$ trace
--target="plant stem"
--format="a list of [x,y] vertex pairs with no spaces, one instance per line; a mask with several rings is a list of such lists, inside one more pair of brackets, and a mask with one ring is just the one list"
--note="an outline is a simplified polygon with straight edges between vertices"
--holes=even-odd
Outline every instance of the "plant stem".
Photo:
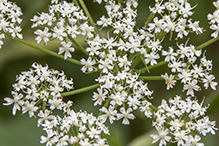
[[[167,62],[163,61],[161,62],[160,62],[157,64],[153,66],[148,66],[150,67],[141,69],[140,70],[136,72],[140,73],[139,72],[143,73],[148,70],[159,67],[160,66],[167,64]],[[202,44],[197,47],[196,46],[196,50],[199,50],[217,41],[218,39],[219,41],[219,36],[216,38],[214,38]]]
[[60,94],[63,96],[68,96],[80,93],[85,92],[89,90],[91,90],[96,88],[101,84],[95,84],[93,85],[79,89],[67,92],[64,92]]
[[74,4],[79,7],[79,5],[77,1],[78,0],[74,0]]
[[219,36],[217,37],[212,39],[202,44],[197,47],[196,46],[196,50],[199,50],[217,41],[218,39],[219,41]]
[[148,80],[162,80],[164,79],[160,76],[139,76],[139,79]]
[[89,56],[88,52],[79,44],[68,34],[68,38],[79,48],[82,52],[88,56]]
[[[5,33],[7,36],[23,44],[36,49],[51,55],[59,58],[64,59],[64,56],[58,54],[54,52],[49,50],[35,45],[27,42],[23,40],[16,37],[13,38],[10,34],[6,33]],[[66,60],[75,64],[82,66],[82,63],[81,65],[80,61],[70,58],[67,58]]]
[[150,13],[149,17],[148,18],[146,23],[145,24],[145,28],[147,28],[149,23],[150,23],[153,17],[154,17],[154,13]]
[[78,0],[80,4],[86,15],[87,15],[90,22],[93,27],[94,27],[96,34],[100,34],[99,33],[92,18],[86,6],[87,5],[85,5],[83,0]]
[[140,54],[138,54],[138,55],[132,64],[130,68],[132,69],[136,67],[141,60]]
[[167,62],[163,61],[160,62],[155,65],[144,68],[137,71],[138,74],[140,72],[143,73],[148,70],[156,68],[163,65],[167,64]]

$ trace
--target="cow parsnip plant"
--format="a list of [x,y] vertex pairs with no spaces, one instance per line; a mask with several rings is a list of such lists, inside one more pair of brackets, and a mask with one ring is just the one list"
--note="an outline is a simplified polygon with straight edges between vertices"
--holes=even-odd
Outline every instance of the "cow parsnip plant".
[[[52,69],[47,66],[34,62],[29,70],[23,71],[16,77],[10,97],[4,97],[6,107],[11,104],[13,116],[19,111],[23,114],[27,114],[38,119],[37,126],[42,128],[47,134],[42,136],[40,142],[48,146],[54,145],[61,146],[67,145],[82,146],[106,146],[110,145],[104,135],[110,135],[109,128],[104,124],[107,120],[111,125],[116,121],[120,121],[125,125],[129,125],[132,120],[138,118],[134,111],[137,111],[152,121],[151,125],[157,130],[157,134],[151,134],[152,141],[160,146],[170,143],[180,146],[200,146],[205,145],[200,138],[209,133],[214,134],[217,129],[215,121],[211,121],[206,112],[210,105],[203,102],[206,100],[198,101],[196,93],[203,89],[211,88],[215,90],[218,83],[214,81],[215,77],[212,72],[213,65],[211,60],[206,59],[206,52],[203,48],[213,43],[219,39],[219,1],[212,2],[216,9],[213,13],[206,16],[213,31],[211,35],[212,39],[197,46],[190,43],[189,37],[190,33],[201,34],[205,31],[199,24],[199,20],[193,20],[192,16],[197,5],[192,6],[187,0],[155,0],[154,6],[149,6],[150,15],[142,28],[137,28],[136,23],[138,0],[95,0],[99,4],[104,3],[107,15],[102,15],[98,21],[94,22],[83,0],[74,0],[70,2],[58,0],[52,0],[47,12],[37,13],[31,20],[36,42],[46,44],[53,39],[60,43],[58,52],[54,52],[25,41],[21,32],[22,11],[16,4],[7,0],[0,0],[0,45],[3,45],[4,37],[9,37],[26,45],[75,64],[81,66],[81,73],[90,74],[98,72],[100,77],[94,79],[97,83],[93,85],[79,89],[74,89],[73,78],[66,77],[65,72]],[[164,80],[167,90],[171,90],[177,83],[182,85],[178,95],[160,100],[161,104],[157,108],[153,104],[153,89],[149,89],[147,80]],[[82,110],[75,111],[73,101],[63,102],[64,97],[88,91],[92,89],[97,89],[90,97],[94,106],[99,109],[99,116]],[[149,72],[164,65],[169,71],[165,72],[159,76],[155,76]],[[74,50],[79,48],[87,57],[78,60],[74,59]],[[76,41],[76,37],[83,37],[88,46],[84,47]],[[176,46],[163,47],[163,42],[175,41]],[[54,110],[62,111],[62,115],[55,115]],[[186,38],[185,43],[179,43],[182,38]]]

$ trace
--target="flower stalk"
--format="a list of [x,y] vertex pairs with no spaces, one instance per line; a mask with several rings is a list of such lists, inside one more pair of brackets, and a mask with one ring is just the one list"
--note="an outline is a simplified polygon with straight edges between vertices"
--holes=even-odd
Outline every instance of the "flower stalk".
[[100,84],[96,84],[86,87],[71,91],[67,92],[64,92],[60,94],[63,96],[68,96],[77,94],[91,90],[96,88],[99,87]]
[[[64,56],[62,55],[60,55],[50,50],[40,47],[25,41],[16,37],[13,38],[10,34],[6,33],[5,33],[7,36],[23,44],[38,50],[48,54],[54,56],[58,58],[64,59]],[[75,59],[69,58],[65,59],[70,62],[81,66],[83,64],[79,63],[81,62]]]

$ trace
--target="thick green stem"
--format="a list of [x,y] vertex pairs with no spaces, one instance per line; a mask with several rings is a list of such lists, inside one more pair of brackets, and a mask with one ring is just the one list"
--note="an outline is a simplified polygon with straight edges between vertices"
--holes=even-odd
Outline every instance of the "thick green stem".
[[89,90],[95,89],[95,88],[99,87],[100,84],[95,84],[93,85],[79,89],[67,92],[64,92],[60,94],[63,96],[67,96],[74,95],[80,93],[85,92]]
[[164,79],[160,76],[139,76],[139,79],[148,80],[162,80]]
[[79,48],[82,52],[88,56],[89,56],[89,53],[79,44],[69,35],[68,34],[68,38]]
[[87,5],[85,5],[83,0],[78,0],[81,6],[88,18],[92,26],[94,27],[96,34],[99,34],[98,29],[96,27],[91,15],[90,14],[86,6]]
[[199,50],[217,41],[218,39],[219,41],[219,36],[217,37],[212,39],[202,44],[197,47],[196,46],[196,50]]
[[77,1],[78,0],[74,0],[74,4],[79,7],[79,5]]
[[[64,59],[64,56],[58,54],[54,52],[41,47],[35,45],[27,42],[23,40],[16,37],[13,38],[10,34],[6,33],[5,33],[7,36],[23,44],[36,49],[51,55],[59,58]],[[81,65],[80,61],[74,59],[68,58],[66,60],[73,63],[81,66],[82,64]]]

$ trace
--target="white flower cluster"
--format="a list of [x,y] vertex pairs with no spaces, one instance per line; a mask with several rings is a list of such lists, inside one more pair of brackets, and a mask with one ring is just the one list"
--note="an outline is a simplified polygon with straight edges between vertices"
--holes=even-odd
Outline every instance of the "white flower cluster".
[[67,106],[68,110],[64,112],[64,115],[62,119],[60,116],[48,115],[52,112],[48,110],[42,111],[37,115],[41,118],[38,121],[46,132],[48,136],[41,136],[41,143],[46,143],[46,146],[51,146],[53,145],[62,146],[78,144],[82,146],[109,146],[105,138],[101,138],[101,133],[109,134],[109,130],[108,129],[105,125],[98,121],[96,117],[91,114],[89,114],[86,112],[82,112],[82,111],[75,113],[74,110],[70,110],[71,104],[66,103],[70,106]]
[[[95,101],[94,105],[101,105],[105,102],[104,107],[100,108],[100,112],[102,113],[99,117],[100,121],[105,122],[108,118],[111,124],[116,120],[118,120],[123,119],[122,123],[126,125],[130,125],[129,119],[133,119],[136,117],[131,113],[135,110],[141,108],[149,107],[152,104],[146,100],[145,97],[151,98],[151,96],[153,92],[148,89],[147,85],[143,82],[138,80],[138,75],[134,75],[130,73],[124,71],[122,72],[117,72],[119,73],[115,76],[110,73],[107,73],[109,74],[98,78],[98,82],[102,84],[98,89],[97,88],[98,93],[94,92],[93,99],[91,99]],[[144,110],[147,117],[150,117],[151,113],[147,113],[148,109],[148,108]]]
[[152,134],[151,136],[153,139],[153,143],[154,143],[160,140],[159,146],[166,145],[166,142],[177,143],[178,146],[182,145],[185,146],[192,146],[196,145],[198,146],[202,146],[205,144],[199,142],[202,138],[198,135],[202,135],[206,136],[207,133],[210,133],[215,134],[215,130],[219,129],[215,128],[216,122],[214,121],[210,121],[208,116],[205,116],[205,112],[208,107],[203,107],[203,104],[204,100],[199,105],[198,100],[192,100],[192,97],[187,97],[184,101],[180,96],[176,96],[172,99],[171,97],[168,104],[166,100],[162,100],[162,102],[157,111],[153,115],[155,119],[152,125],[157,129],[158,133],[158,135]]
[[48,69],[48,66],[42,67],[42,65],[33,62],[32,67],[29,71],[23,72],[19,75],[16,78],[17,83],[13,84],[14,91],[12,91],[13,99],[6,97],[4,100],[8,102],[3,105],[9,105],[14,104],[12,112],[14,116],[15,115],[17,110],[21,110],[22,107],[22,114],[28,112],[30,117],[35,116],[34,113],[39,111],[41,107],[44,108],[47,106],[52,110],[56,109],[61,110],[65,107],[65,102],[64,104],[62,100],[61,93],[65,90],[63,89],[69,90],[73,89],[73,84],[72,79],[68,80],[64,72],[60,72],[56,70],[52,70]]
[[196,6],[192,7],[191,7],[190,3],[184,0],[179,0],[177,1],[173,0],[167,1],[165,2],[164,0],[158,1],[160,0],[155,0],[156,2],[154,7],[149,7],[151,12],[155,14],[160,14],[153,19],[154,23],[149,23],[149,27],[148,30],[153,31],[155,32],[153,33],[159,33],[163,31],[167,33],[170,32],[176,32],[177,34],[177,38],[183,38],[183,36],[187,36],[188,35],[190,31],[197,33],[195,34],[199,34],[203,33],[202,28],[199,27],[199,21],[192,22],[192,18],[188,18],[193,14],[192,10]]
[[214,2],[213,1],[213,5],[214,5],[216,9],[213,13],[214,14],[208,14],[208,17],[207,15],[209,22],[210,20],[211,27],[210,25],[210,29],[214,30],[215,32],[210,35],[215,38],[218,36],[219,32],[219,1],[218,0]]
[[[46,143],[47,146],[56,145],[64,145],[73,144],[85,146],[90,145],[97,146],[108,145],[107,141],[99,135],[102,133],[109,134],[107,127],[104,124],[108,119],[111,125],[117,120],[122,119],[122,124],[129,125],[131,119],[135,118],[133,111],[140,110],[148,118],[155,119],[152,124],[158,131],[159,135],[151,135],[154,143],[160,140],[159,146],[165,145],[169,142],[177,143],[177,145],[197,145],[202,146],[200,134],[205,136],[208,133],[215,134],[215,121],[211,121],[205,114],[207,107],[203,107],[203,101],[200,105],[196,99],[194,99],[195,91],[201,90],[200,83],[204,84],[205,89],[211,88],[215,90],[218,83],[214,81],[215,76],[211,74],[213,65],[211,60],[207,60],[205,55],[200,48],[188,44],[188,39],[186,43],[176,43],[178,48],[172,47],[164,48],[162,43],[165,39],[166,34],[170,33],[170,41],[174,34],[177,40],[183,38],[192,32],[198,35],[203,33],[203,29],[199,26],[199,21],[193,21],[191,17],[194,9],[187,0],[155,0],[155,7],[149,7],[151,14],[145,26],[140,29],[136,28],[137,8],[138,4],[137,0],[128,0],[119,2],[112,0],[104,0],[106,12],[96,23],[90,22],[92,19],[87,12],[82,10],[80,6],[83,8],[83,3],[78,4],[73,2],[69,3],[65,1],[52,0],[47,14],[43,12],[31,19],[33,23],[32,28],[41,27],[34,32],[37,36],[35,39],[39,44],[42,40],[46,45],[49,40],[56,39],[60,41],[60,45],[58,54],[64,54],[64,59],[71,58],[72,54],[75,50],[71,45],[74,44],[87,55],[87,59],[83,58],[79,61],[82,65],[81,72],[86,73],[99,72],[99,77],[95,78],[99,85],[97,92],[93,92],[93,96],[94,106],[99,106],[100,115],[96,117],[86,112],[76,112],[70,109],[73,103],[72,101],[64,102],[61,94],[65,89],[69,90],[73,89],[73,84],[72,79],[68,80],[63,72],[48,69],[48,66],[42,67],[40,64],[34,63],[30,71],[24,72],[17,77],[12,94],[14,99],[6,97],[4,105],[9,105],[14,104],[13,109],[14,116],[17,110],[22,110],[23,114],[29,112],[30,117],[39,116],[38,126],[42,126],[47,133],[47,136],[41,136],[41,143]],[[167,85],[167,90],[171,89],[179,79],[183,85],[183,91],[186,91],[187,98],[183,99],[179,96],[169,99],[169,104],[166,100],[162,100],[162,104],[156,109],[148,99],[153,99],[152,95],[153,91],[148,90],[148,84],[141,80],[140,75],[149,74],[151,68],[157,67],[164,62],[168,64],[167,66],[172,74],[166,73],[159,78],[163,77]],[[219,11],[215,10],[214,15],[209,14],[208,17],[212,24],[211,28],[218,31],[211,35],[217,38],[219,30],[214,24],[219,22]],[[84,48],[74,40],[80,35],[84,36],[87,46]],[[63,117],[51,115],[54,109],[63,110]],[[219,7],[219,1],[213,3],[218,10]],[[94,0],[101,5],[102,0]],[[3,16],[1,22],[4,22],[5,18]],[[7,29],[0,26],[1,30]],[[11,18],[10,14],[7,18]],[[143,66],[143,69],[138,69]]]
[[70,52],[74,52],[75,49],[72,46],[72,42],[68,39],[70,38],[71,40],[77,37],[76,36],[80,34],[84,36],[85,35],[88,37],[93,37],[94,28],[93,27],[88,25],[87,16],[86,18],[82,10],[73,3],[68,3],[65,1],[62,2],[57,2],[49,7],[49,12],[47,13],[43,12],[39,14],[39,16],[35,15],[31,21],[34,22],[32,26],[32,28],[40,26],[44,29],[43,30],[39,29],[37,29],[34,33],[38,36],[34,39],[39,43],[43,40],[46,45],[48,41],[52,39],[56,39],[60,41],[61,41],[58,54],[60,54],[64,53],[64,59],[71,58],[72,56]]
[[[102,145],[107,146],[106,139],[102,139],[100,135],[103,131],[105,134],[109,134],[108,128],[95,117],[93,115],[86,112],[79,112],[75,113],[75,111],[70,109],[73,103],[71,100],[66,103],[62,100],[61,92],[65,91],[63,89],[69,90],[73,89],[73,84],[72,79],[68,81],[64,72],[60,72],[56,70],[52,70],[48,69],[48,66],[43,67],[39,64],[33,62],[32,67],[28,72],[22,72],[16,79],[17,83],[13,84],[14,91],[12,91],[13,99],[6,97],[4,100],[8,103],[4,103],[4,105],[9,105],[13,104],[13,115],[15,115],[17,110],[22,110],[22,114],[29,113],[29,117],[38,117],[38,126],[42,126],[45,131],[47,132],[47,136],[41,136],[41,143],[46,143],[47,146],[50,146],[54,144],[58,146],[62,146],[70,144],[74,144],[87,145],[91,144],[96,145]],[[63,111],[63,118],[57,115],[51,115],[55,109]]]
[[[214,75],[211,74],[213,65],[211,60],[207,60],[204,52],[203,55],[201,50],[196,50],[194,45],[191,45],[187,46],[187,41],[186,44],[182,44],[178,45],[178,49],[174,50],[173,48],[169,47],[169,50],[167,51],[162,50],[162,55],[165,56],[165,61],[168,62],[168,66],[171,70],[171,72],[175,74],[173,76],[172,73],[169,77],[167,73],[164,74],[166,75],[160,75],[164,78],[167,85],[167,90],[168,90],[174,86],[176,82],[176,80],[181,80],[182,85],[184,83],[183,90],[187,90],[186,94],[188,95],[195,96],[194,91],[194,90],[197,91],[201,90],[201,87],[197,85],[198,82],[203,83],[204,83],[205,90],[206,88],[207,90],[210,85],[212,89],[216,90],[216,87],[218,83],[213,81],[215,79]],[[204,56],[199,60],[198,58],[202,55]]]
[[23,35],[20,33],[22,29],[21,28],[19,25],[21,24],[22,20],[20,17],[22,15],[23,15],[21,11],[20,7],[19,7],[14,3],[10,2],[6,0],[1,0],[0,3],[0,13],[1,11],[0,18],[0,49],[3,44],[2,38],[3,39],[5,38],[5,34],[3,33],[9,33],[13,38],[16,37],[17,37],[21,39],[23,38]]

